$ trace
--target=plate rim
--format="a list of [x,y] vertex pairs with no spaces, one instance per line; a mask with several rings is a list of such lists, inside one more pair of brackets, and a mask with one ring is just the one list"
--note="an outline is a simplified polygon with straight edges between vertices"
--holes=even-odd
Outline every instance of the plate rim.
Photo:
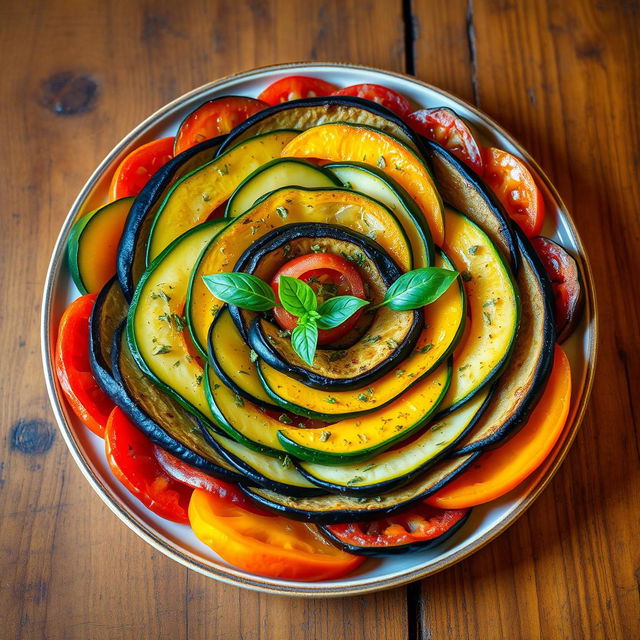
[[[565,459],[583,421],[592,391],[598,354],[598,339],[599,327],[594,279],[588,255],[571,215],[551,180],[521,144],[488,115],[464,100],[440,88],[409,75],[376,67],[339,62],[323,62],[304,61],[261,66],[227,75],[193,89],[164,105],[146,118],[123,137],[105,157],[91,174],[71,206],[56,239],[47,270],[42,300],[41,321],[41,351],[46,388],[58,428],[75,462],[93,489],[114,514],[140,537],[157,550],[186,567],[225,583],[264,593],[304,597],[334,597],[360,595],[397,587],[427,577],[452,566],[479,550],[500,535],[520,518],[547,486]],[[571,424],[566,426],[564,437],[544,463],[527,480],[536,482],[531,490],[492,528],[469,545],[439,560],[431,560],[429,566],[407,568],[385,578],[359,578],[335,585],[318,582],[307,583],[259,576],[231,567],[224,566],[212,567],[201,563],[169,543],[150,526],[128,511],[87,462],[69,424],[68,410],[60,396],[53,371],[54,357],[50,322],[54,292],[64,255],[68,233],[81,207],[104,172],[127,146],[151,125],[188,100],[233,79],[248,80],[272,71],[303,70],[311,67],[323,67],[329,70],[342,68],[379,73],[418,85],[461,105],[509,141],[532,166],[560,209],[576,244],[585,282],[585,314],[590,326],[589,357],[586,361],[586,372],[582,394],[578,399]]]

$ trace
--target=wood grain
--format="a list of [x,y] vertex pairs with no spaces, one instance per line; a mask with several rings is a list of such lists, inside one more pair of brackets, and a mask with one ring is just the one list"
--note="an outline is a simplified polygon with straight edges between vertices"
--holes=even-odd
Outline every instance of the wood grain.
[[[0,344],[4,358],[0,414],[5,433],[0,449],[0,635],[13,638],[209,638],[236,640],[304,638],[640,638],[638,514],[639,406],[638,400],[640,303],[629,290],[639,266],[638,169],[638,34],[640,30],[638,2],[424,0],[266,1],[259,0],[157,1],[7,0],[0,4],[0,142],[5,153],[0,184],[0,270],[4,284],[0,296]],[[518,137],[548,172],[578,221],[595,269],[602,326],[598,375],[588,416],[569,457],[548,489],[522,519],[484,551],[409,590],[402,589],[367,597],[328,601],[307,601],[260,595],[219,584],[184,569],[150,548],[119,522],[88,487],[56,432],[43,384],[39,353],[40,294],[51,248],[68,207],[95,165],[128,130],[165,102],[211,79],[254,66],[305,59],[342,60],[402,71],[407,62],[421,78],[476,103]]]
[[[478,105],[515,135],[547,171],[576,220],[594,268],[601,326],[597,377],[588,414],[574,447],[551,485],[519,522],[482,552],[422,584],[420,637],[493,638],[640,638],[638,511],[640,491],[638,479],[639,443],[638,359],[640,306],[628,288],[639,268],[640,222],[635,212],[640,192],[638,185],[638,71],[630,62],[639,56],[640,11],[636,2],[475,2],[467,4],[460,2],[416,3],[417,19],[429,31],[418,30],[416,75],[468,98],[475,96]],[[470,75],[451,71],[447,45],[434,47],[430,38],[441,22],[458,25],[449,42],[468,40]]]

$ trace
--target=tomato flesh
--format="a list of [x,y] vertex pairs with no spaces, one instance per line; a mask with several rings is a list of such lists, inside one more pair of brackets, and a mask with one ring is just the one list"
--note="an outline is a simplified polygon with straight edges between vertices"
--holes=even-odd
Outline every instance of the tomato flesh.
[[105,431],[105,451],[111,470],[127,489],[149,509],[163,518],[181,523],[188,523],[187,511],[192,489],[168,475],[159,463],[154,454],[154,444],[134,425],[120,408],[116,407],[110,414]]
[[406,119],[407,123],[418,133],[444,147],[475,171],[478,175],[482,175],[483,169],[482,155],[471,131],[464,121],[453,111],[445,107],[430,109],[422,109],[409,114]]
[[110,195],[113,200],[126,197],[138,195],[153,174],[173,157],[174,137],[167,137],[150,142],[135,149],[124,158],[114,173],[110,187]]
[[411,110],[411,106],[409,102],[405,97],[393,90],[380,85],[367,83],[354,85],[334,91],[332,95],[341,96],[351,96],[365,99],[378,104],[392,111],[401,117],[405,117]]
[[505,208],[510,217],[518,224],[527,237],[531,238],[539,234],[544,220],[544,202],[541,192],[537,186],[531,173],[523,162],[508,152],[495,148],[485,148],[483,152],[484,172],[484,178]]
[[258,99],[270,105],[275,105],[292,100],[330,95],[337,87],[323,80],[306,76],[288,76],[273,83],[260,93]]
[[326,529],[341,542],[355,547],[388,549],[434,540],[445,534],[465,517],[469,510],[459,509],[442,510],[422,503],[405,512],[382,519],[368,522],[327,525]]
[[532,239],[532,243],[545,268],[551,282],[555,303],[555,316],[557,333],[560,339],[566,338],[579,314],[582,301],[582,292],[577,264],[573,257],[562,247],[548,238],[539,236]]
[[336,578],[350,572],[362,562],[362,558],[341,551],[326,541],[313,525],[270,514],[258,514],[250,512],[240,506],[221,499],[215,494],[197,488],[193,493],[189,507],[189,517],[193,531],[199,539],[232,565],[260,575],[297,580],[319,580]]
[[234,128],[256,113],[264,109],[268,106],[265,102],[251,98],[236,96],[229,96],[209,101],[201,105],[188,116],[181,124],[174,144],[174,151],[176,155],[206,140],[228,133]]
[[98,385],[92,373],[89,358],[89,320],[97,294],[89,294],[76,299],[67,309],[60,320],[55,355],[55,370],[61,387],[73,411],[84,424],[98,436],[103,437],[106,423],[114,404]]
[[[299,279],[310,285],[317,295],[319,306],[326,299],[340,295],[350,295],[366,300],[364,283],[356,267],[350,262],[338,254],[322,253],[314,253],[297,257],[284,264],[276,273],[270,282],[279,303],[278,287],[280,276],[286,276]],[[363,311],[361,308],[344,322],[336,327],[318,331],[318,345],[324,345],[329,344],[342,337],[355,327]],[[297,318],[281,307],[275,307],[273,311],[277,323],[282,329],[290,331],[297,326]]]

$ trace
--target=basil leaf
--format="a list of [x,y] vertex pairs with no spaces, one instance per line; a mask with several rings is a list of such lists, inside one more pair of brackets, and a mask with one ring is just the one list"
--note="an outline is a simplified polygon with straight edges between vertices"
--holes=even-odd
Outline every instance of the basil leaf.
[[304,282],[298,279],[282,275],[279,279],[279,293],[280,301],[285,310],[294,315],[300,317],[311,311],[317,311],[317,298],[312,288]]
[[271,287],[259,278],[254,275],[236,272],[221,273],[203,276],[204,283],[213,295],[224,302],[246,309],[256,311],[267,311],[276,305],[275,295]]
[[320,329],[330,329],[338,326],[344,322],[361,308],[369,304],[368,301],[354,296],[343,295],[328,299],[322,304],[318,310],[320,316],[317,320],[317,324]]
[[404,274],[393,283],[388,289],[384,300],[379,306],[386,305],[393,310],[400,311],[417,309],[433,302],[443,294],[458,276],[457,271],[434,267],[427,267],[414,270]]
[[313,321],[309,321],[296,326],[291,335],[291,343],[294,351],[308,364],[312,366],[317,345],[318,335],[317,325]]

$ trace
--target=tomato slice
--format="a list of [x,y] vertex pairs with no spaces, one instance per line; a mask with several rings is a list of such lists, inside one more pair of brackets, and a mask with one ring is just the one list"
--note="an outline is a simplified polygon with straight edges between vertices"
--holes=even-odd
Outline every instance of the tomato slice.
[[363,558],[343,552],[328,542],[313,525],[294,521],[280,516],[252,513],[238,505],[219,498],[216,494],[195,488],[189,506],[189,516],[192,528],[197,537],[230,564],[259,575],[279,578],[310,581],[337,578],[350,572],[363,562]]
[[539,236],[532,239],[532,243],[550,278],[555,301],[555,316],[558,340],[562,341],[570,334],[580,314],[583,299],[578,266],[574,258],[562,247],[548,238]]
[[293,100],[305,98],[330,95],[337,88],[333,85],[320,79],[306,76],[288,76],[273,83],[260,93],[258,99],[270,105],[274,105]]
[[161,517],[175,522],[188,523],[187,511],[192,489],[184,484],[177,481],[165,473],[155,457],[152,442],[134,425],[120,408],[116,407],[111,413],[107,422],[105,433],[105,446],[106,456],[112,471],[125,487],[149,509]]
[[194,489],[201,489],[215,494],[222,500],[227,500],[231,503],[237,504],[254,513],[265,514],[266,512],[256,506],[234,485],[215,478],[177,458],[158,446],[153,444],[153,453],[157,461],[167,475],[179,482]]
[[406,119],[407,123],[418,133],[444,147],[475,171],[478,175],[482,175],[483,169],[483,163],[480,149],[469,127],[453,110],[444,107],[431,109],[422,109],[409,114]]
[[175,155],[204,141],[228,133],[238,125],[254,114],[268,107],[265,102],[251,98],[238,96],[226,96],[206,102],[200,106],[187,116],[181,124],[175,139],[174,148]]
[[484,178],[505,208],[510,217],[518,224],[526,236],[530,238],[539,234],[543,224],[545,207],[543,197],[530,171],[522,161],[506,151],[491,147],[483,149]]
[[411,112],[411,105],[405,97],[393,90],[383,86],[375,84],[357,84],[334,91],[331,95],[342,96],[353,96],[371,101],[381,105],[392,111],[402,118]]
[[460,510],[455,509],[443,510],[421,503],[404,512],[382,519],[369,522],[327,525],[323,528],[337,544],[356,553],[372,555],[376,552],[394,552],[405,551],[434,545],[442,541],[457,529],[457,525],[461,524],[469,512],[468,508]]
[[59,327],[55,353],[55,371],[62,389],[73,411],[84,424],[98,436],[103,437],[106,423],[114,404],[98,385],[91,370],[89,358],[89,320],[97,294],[89,294],[76,299],[67,309],[62,316]]
[[173,157],[174,137],[167,137],[150,142],[135,149],[127,155],[117,168],[112,179],[110,187],[110,197],[114,200],[121,198],[138,195],[153,174]]
[[509,440],[495,449],[483,453],[473,465],[426,500],[428,504],[445,509],[460,509],[482,504],[503,496],[522,482],[541,465],[561,436],[569,411],[571,395],[571,374],[569,361],[562,348],[556,344],[552,371],[543,395],[524,427]]
[[[316,293],[319,305],[326,299],[340,295],[352,295],[366,300],[364,283],[356,267],[350,262],[341,256],[329,253],[314,253],[297,257],[284,264],[276,273],[271,281],[271,285],[279,302],[278,287],[279,279],[282,275],[299,279],[309,284]],[[345,335],[357,324],[363,310],[360,309],[343,323],[333,328],[318,331],[318,345],[329,344]],[[297,324],[297,318],[281,307],[275,307],[273,311],[275,319],[281,328],[285,330],[293,330]]]

